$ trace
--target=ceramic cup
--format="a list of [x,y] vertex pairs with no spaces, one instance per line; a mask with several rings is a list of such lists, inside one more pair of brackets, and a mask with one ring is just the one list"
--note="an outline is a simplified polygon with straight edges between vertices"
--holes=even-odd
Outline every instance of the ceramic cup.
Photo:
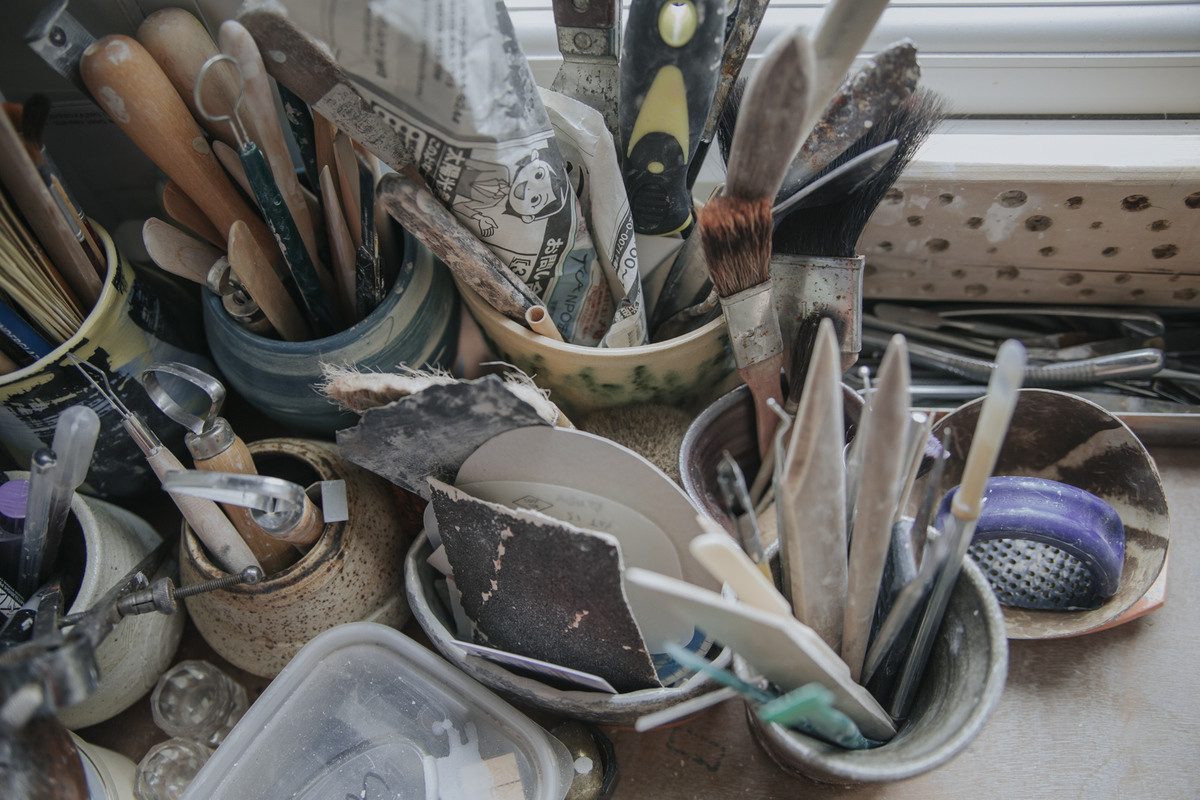
[[203,289],[204,325],[212,355],[228,384],[261,412],[292,429],[323,436],[358,422],[356,414],[341,411],[314,387],[323,381],[322,364],[358,367],[367,370],[391,371],[399,365],[451,368],[456,354],[459,325],[458,296],[448,270],[410,235],[404,232],[402,264],[393,285],[382,303],[365,318],[338,334],[316,340],[293,342],[264,337],[246,330],[227,315],[218,296]]
[[[1151,589],[1164,566],[1168,550],[1170,522],[1166,496],[1154,461],[1140,441],[1119,418],[1094,403],[1069,393],[1043,389],[1022,389],[993,475],[1045,478],[1078,487],[1100,498],[1118,512],[1125,530],[1125,560],[1117,592],[1096,608],[1091,610],[1053,611],[1003,607],[1009,638],[1032,639],[1078,635],[1110,625],[1130,609]],[[952,430],[951,446],[941,488],[946,491],[960,482],[965,458],[978,418],[981,401],[968,402],[937,422],[935,436],[948,427]]]
[[[68,517],[54,570],[66,576],[79,576],[79,585],[66,613],[73,614],[87,611],[123,577],[161,542],[161,538],[147,522],[126,510],[101,500],[76,493],[72,498]],[[102,680],[96,690],[82,701],[60,710],[56,716],[69,728],[79,729],[105,721],[123,711],[151,690],[174,656],[181,638],[185,619],[184,614],[168,615],[155,613],[127,617],[117,624],[95,652]],[[8,479],[28,478],[28,472],[6,472]]]
[[[371,621],[399,628],[410,618],[404,590],[402,564],[412,534],[398,525],[389,482],[339,458],[335,444],[292,438],[263,439],[248,445],[259,472],[307,486],[317,481],[345,480],[348,510],[347,521],[328,523],[318,541],[295,563],[253,585],[237,585],[224,590],[187,597],[188,610],[202,636],[215,651],[233,665],[259,676],[273,678],[305,643],[324,630],[345,622]],[[224,572],[213,563],[192,530],[184,522],[182,534],[181,577],[184,586],[225,576]]]
[[689,333],[658,343],[626,348],[599,348],[561,342],[535,333],[502,315],[467,286],[459,284],[459,291],[469,311],[497,358],[512,364],[531,376],[537,385],[550,391],[550,398],[571,417],[606,408],[638,404],[653,404],[699,408],[736,383],[726,324],[720,317]]
[[[680,470],[683,487],[691,499],[712,518],[734,533],[733,523],[725,509],[717,479],[717,468],[723,453],[728,450],[751,483],[759,470],[760,458],[758,453],[753,401],[748,387],[743,384],[720,397],[698,414],[686,431],[679,453]],[[852,389],[844,386],[843,399],[847,424],[847,441],[851,436],[863,403],[862,398]]]
[[93,408],[100,417],[101,427],[84,490],[109,499],[128,498],[157,489],[159,482],[135,444],[120,424],[120,418],[66,358],[68,352],[106,371],[113,391],[131,411],[141,417],[170,448],[181,448],[185,429],[165,418],[149,399],[136,377],[155,361],[180,361],[208,371],[213,371],[201,333],[201,323],[192,298],[162,274],[135,268],[117,251],[109,235],[97,227],[108,261],[108,272],[98,300],[75,334],[45,357],[22,369],[0,376],[0,441],[19,467],[27,467],[32,452],[51,443],[60,412],[80,402]]
[[[747,706],[748,724],[756,740],[777,764],[787,772],[819,782],[846,785],[900,781],[923,774],[949,761],[976,737],[999,702],[1007,676],[1008,650],[1002,611],[981,571],[967,558],[953,592],[907,719],[898,725],[896,737],[879,747],[867,750],[847,750],[773,723],[765,723]],[[753,678],[742,659],[735,659],[735,670],[744,678]]]

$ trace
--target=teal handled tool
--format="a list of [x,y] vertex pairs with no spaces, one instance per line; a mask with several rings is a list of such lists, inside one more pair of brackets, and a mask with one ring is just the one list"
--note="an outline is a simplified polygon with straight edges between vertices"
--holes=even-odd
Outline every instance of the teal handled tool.
[[290,213],[265,157],[254,142],[250,140],[239,116],[239,109],[243,95],[239,94],[229,114],[212,114],[203,107],[202,92],[205,77],[210,74],[212,67],[221,62],[227,62],[234,66],[240,76],[240,68],[233,57],[221,53],[206,60],[197,75],[194,92],[197,110],[212,122],[225,121],[231,126],[238,144],[238,155],[265,220],[280,249],[299,295],[300,303],[318,338],[331,335],[337,331],[339,326],[315,265],[305,246],[298,227]]
[[663,236],[688,229],[694,218],[686,176],[709,114],[720,71],[726,14],[726,0],[633,0],[625,30],[621,61],[619,101],[620,142],[619,151],[623,158],[623,172],[636,232]]

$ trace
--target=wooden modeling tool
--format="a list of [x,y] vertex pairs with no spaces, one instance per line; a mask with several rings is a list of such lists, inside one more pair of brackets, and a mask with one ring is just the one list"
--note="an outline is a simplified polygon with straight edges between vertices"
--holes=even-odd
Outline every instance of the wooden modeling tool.
[[163,71],[144,47],[135,40],[121,35],[111,35],[95,41],[84,53],[80,65],[81,73],[101,106],[134,143],[189,196],[221,233],[226,233],[235,221],[242,221],[264,253],[277,252],[277,247],[269,230],[230,181],[213,153],[201,129]]
[[948,542],[947,563],[937,576],[897,683],[890,707],[892,715],[899,720],[907,717],[918,685],[926,667],[932,646],[973,536],[975,525],[981,514],[986,483],[994,470],[1014,412],[1026,360],[1024,347],[1018,340],[1008,340],[999,347],[995,365],[981,409],[963,470],[961,482],[951,501],[951,511],[942,534]]
[[[197,498],[178,496],[171,496],[182,515],[212,556],[215,563],[229,573],[238,573],[248,567],[262,568],[254,554],[230,521],[215,503]],[[160,481],[170,473],[184,469],[182,464],[139,417],[130,411],[112,390],[106,374],[99,368],[69,353],[67,358],[104,399],[109,403],[121,418],[123,427],[141,450]]]
[[222,251],[202,241],[155,217],[149,217],[142,227],[143,243],[151,259],[163,270],[198,284],[205,285],[212,265],[223,256]]
[[[206,60],[220,52],[205,26],[197,17],[182,8],[170,7],[149,13],[139,27],[135,37],[159,65],[196,120],[214,137],[233,147],[237,147],[231,131],[222,125],[206,120],[198,112],[194,94],[199,72]],[[215,77],[205,89],[204,104],[211,108],[229,108],[240,91],[228,73]]]
[[236,220],[229,229],[228,257],[233,270],[281,337],[287,341],[303,341],[310,338],[309,328],[266,255],[247,225],[240,220]]
[[810,627],[834,650],[841,650],[848,576],[847,568],[846,492],[844,471],[840,468],[845,443],[840,360],[837,339],[831,320],[820,321],[813,355],[775,487],[781,573],[785,596],[790,600],[796,618]]
[[806,32],[800,29],[774,40],[748,83],[741,109],[742,118],[732,144],[724,193],[712,199],[700,213],[700,233],[709,275],[718,294],[729,330],[735,365],[754,396],[759,453],[766,454],[777,420],[766,404],[769,398],[783,405],[780,377],[783,359],[783,346],[769,278],[771,210],[783,174],[811,127],[808,81],[813,77],[813,60]]
[[857,492],[852,499],[854,507],[850,541],[847,594],[841,653],[856,681],[861,675],[892,531],[892,523],[906,465],[906,444],[909,420],[909,368],[904,337],[897,335],[891,340],[883,358],[875,385],[868,422],[857,434],[861,437],[862,473]]
[[[328,299],[335,292],[330,278],[319,273],[292,217],[262,152],[249,137],[239,112],[245,96],[241,91],[235,98],[232,105],[218,110],[209,108],[203,99],[203,90],[209,76],[218,74],[224,65],[238,72],[237,62],[230,56],[218,53],[203,64],[196,78],[195,99],[198,112],[211,121],[227,123],[234,133],[237,144],[237,152],[256,200],[293,280],[309,323],[318,337],[332,336],[339,328]],[[244,84],[239,80],[236,84],[241,88]]]
[[352,318],[354,313],[356,248],[339,200],[339,196],[330,167],[326,165],[321,169],[319,182],[329,242],[343,315],[348,319]]
[[852,680],[844,662],[809,628],[790,616],[767,613],[700,587],[643,569],[627,568],[624,581],[631,599],[659,603],[744,657],[755,670],[785,692],[813,682],[819,683],[834,693],[834,707],[848,715],[866,736],[878,740],[889,740],[896,732],[890,717],[866,690]]
[[212,146],[215,155],[230,177],[249,198],[254,198],[254,192],[244,167],[238,155],[237,151],[220,141],[213,141]]
[[199,207],[174,180],[167,180],[163,187],[162,201],[164,209],[171,218],[216,247],[223,249],[227,246],[225,237]]
[[333,154],[336,165],[337,187],[341,207],[352,237],[355,249],[363,243],[363,233],[361,221],[360,183],[359,166],[350,138],[345,132],[339,131],[333,137]]
[[[224,385],[214,377],[190,365],[177,362],[156,362],[141,372],[139,379],[152,401],[168,417],[188,430],[183,439],[197,469],[212,472],[222,472],[252,475],[257,473],[253,458],[245,443],[220,414],[226,394]],[[281,571],[299,558],[298,552],[286,542],[272,537],[253,521],[249,509],[235,504],[224,504],[223,508],[268,575]],[[159,379],[160,375],[170,376],[177,385],[194,387],[210,404],[202,417],[186,410],[167,390]],[[305,508],[310,518],[312,509]]]

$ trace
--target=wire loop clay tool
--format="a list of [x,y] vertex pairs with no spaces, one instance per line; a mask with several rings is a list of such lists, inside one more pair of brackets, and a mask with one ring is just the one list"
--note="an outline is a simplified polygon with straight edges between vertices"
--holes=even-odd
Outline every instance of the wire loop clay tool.
[[[335,333],[338,326],[327,298],[334,291],[324,286],[293,218],[264,156],[255,143],[250,140],[240,114],[240,108],[245,96],[245,85],[239,63],[231,56],[220,54],[206,60],[197,75],[194,91],[197,112],[212,122],[227,122],[234,133],[238,146],[238,154],[253,192],[270,230],[283,254],[287,268],[293,278],[309,322],[318,336],[323,337]],[[230,64],[237,71],[239,92],[228,114],[216,114],[203,106],[202,91],[205,80],[215,65],[222,62]]]

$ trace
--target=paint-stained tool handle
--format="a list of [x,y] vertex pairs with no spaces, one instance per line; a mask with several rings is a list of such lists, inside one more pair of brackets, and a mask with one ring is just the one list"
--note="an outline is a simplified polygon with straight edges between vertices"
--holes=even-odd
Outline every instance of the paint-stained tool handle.
[[708,150],[716,135],[716,131],[730,94],[741,72],[768,5],[768,0],[738,0],[728,16],[720,71],[707,121],[694,154],[690,161],[688,171],[688,186],[693,187]]
[[378,196],[389,214],[448,266],[460,280],[475,291],[502,314],[524,325],[526,310],[542,303],[525,284],[469,231],[431,194],[420,177],[410,170],[384,175],[377,186]]
[[134,143],[190,197],[223,235],[235,221],[242,221],[260,247],[269,252],[277,249],[270,232],[226,176],[199,126],[159,65],[141,44],[125,35],[111,35],[96,41],[85,51],[81,60],[81,72],[100,105]]
[[693,220],[693,212],[688,181],[688,169],[706,125],[720,74],[726,12],[726,0],[634,0],[630,8],[622,49],[619,99],[620,151],[623,161],[623,175],[637,233],[663,235],[685,230]]
[[245,99],[243,105],[252,134],[251,138],[264,153],[288,211],[319,275],[325,268],[318,256],[316,229],[296,173],[275,105],[267,72],[256,43],[247,29],[235,20],[227,20],[221,24],[218,35],[222,50],[236,59],[244,83]]
[[262,153],[253,142],[246,142],[237,152],[266,221],[295,283],[309,322],[318,337],[329,336],[336,332],[339,326],[315,265],[280,190]]

